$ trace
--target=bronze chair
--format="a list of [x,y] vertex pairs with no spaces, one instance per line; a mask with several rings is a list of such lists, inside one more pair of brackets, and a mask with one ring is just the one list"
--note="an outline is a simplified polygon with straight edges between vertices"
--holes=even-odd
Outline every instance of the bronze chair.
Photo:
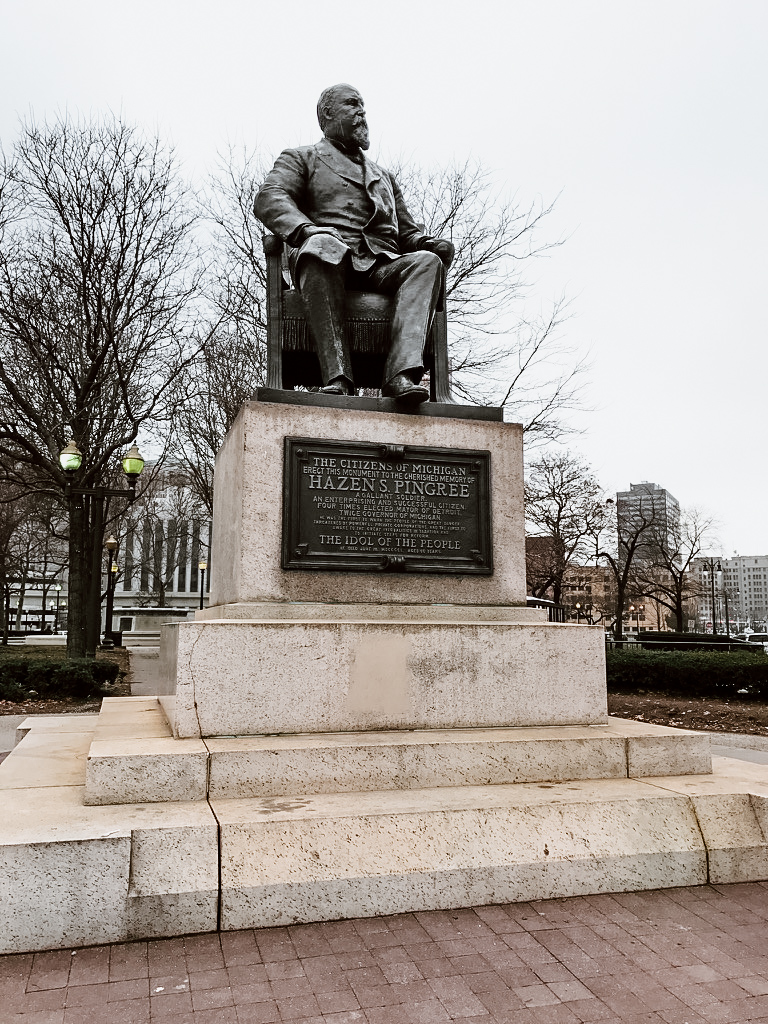
[[[320,370],[313,342],[305,319],[302,301],[298,291],[289,285],[283,272],[283,242],[277,237],[267,233],[263,239],[267,268],[267,334],[268,352],[267,387],[278,389],[293,389],[298,385],[309,388],[322,386]],[[355,386],[374,389],[380,388],[390,340],[390,314],[391,300],[385,295],[375,293],[347,292],[346,321]],[[433,402],[452,403],[448,368],[446,312],[444,308],[436,312],[425,348],[424,363],[430,378],[430,397]]]

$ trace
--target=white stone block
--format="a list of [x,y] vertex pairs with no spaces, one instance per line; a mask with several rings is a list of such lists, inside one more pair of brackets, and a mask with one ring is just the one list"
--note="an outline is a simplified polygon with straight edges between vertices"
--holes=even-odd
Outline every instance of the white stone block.
[[768,844],[753,803],[755,798],[746,793],[698,795],[692,798],[697,818],[708,852],[709,881],[713,884],[721,884],[768,879]]
[[48,840],[14,844],[3,841],[0,851],[0,953],[26,952],[60,947],[99,944],[118,941],[125,936],[124,919],[130,861],[130,835],[104,836],[99,841],[65,840],[53,834]]
[[205,742],[210,752],[209,793],[210,799],[239,798],[414,789],[626,777],[625,738],[600,729],[547,729],[422,731],[266,737],[210,738]]
[[160,827],[153,822],[148,828],[134,828],[131,839],[131,876],[127,902],[125,927],[127,935],[137,938],[159,937],[215,930],[219,895],[217,830],[207,805],[203,803],[205,826],[198,821],[194,824]]
[[204,800],[207,794],[208,752],[202,741],[193,739],[177,740],[170,737],[140,737],[135,739],[101,739],[92,741],[88,754],[85,779],[86,788],[84,803],[91,805]]
[[629,777],[639,778],[660,775],[708,774],[711,770],[710,735],[656,726],[652,732],[644,723],[626,723],[623,728],[627,730],[627,770]]
[[95,725],[98,715],[94,713],[86,714],[36,715],[27,718],[16,727],[15,743],[18,744],[27,734],[34,724],[36,732],[53,732],[62,733],[86,731]]
[[265,622],[289,620],[334,622],[341,621],[366,622],[388,621],[441,622],[472,622],[483,621],[510,622],[516,624],[540,624],[549,621],[545,608],[502,605],[471,606],[452,604],[396,604],[392,603],[366,604],[350,604],[306,602],[276,603],[241,602],[204,608],[195,613],[195,621],[246,619]]
[[93,726],[86,731],[65,732],[49,729],[39,732],[33,727],[14,748],[0,768],[0,791],[42,787],[81,786],[84,782],[86,761],[93,734]]
[[216,930],[218,897],[218,828],[207,802],[109,807],[84,807],[82,786],[6,790],[3,795],[4,822],[0,831],[0,952],[9,953]]
[[525,625],[497,622],[415,622],[291,621],[257,622],[239,620],[191,622],[168,628],[166,636],[177,645],[175,709],[168,707],[176,737],[401,729],[425,729],[582,725],[607,721],[603,633],[600,627],[553,624]]
[[707,876],[706,852],[691,804],[684,798],[655,794],[642,784],[628,780],[539,786],[507,786],[433,790],[394,794],[363,794],[212,802],[221,827],[222,887],[222,929],[234,929],[573,895],[704,883]]
[[156,697],[135,697],[104,700],[89,750],[86,765],[84,802],[88,805],[205,800],[207,791],[208,751],[200,739],[174,740],[168,721]]

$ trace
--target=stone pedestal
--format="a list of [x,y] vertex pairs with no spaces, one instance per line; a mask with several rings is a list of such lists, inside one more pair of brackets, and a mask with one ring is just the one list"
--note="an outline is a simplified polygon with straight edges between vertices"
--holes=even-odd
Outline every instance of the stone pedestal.
[[[543,612],[525,607],[521,428],[501,422],[400,413],[385,402],[373,412],[336,403],[303,407],[299,396],[293,404],[258,402],[244,406],[217,461],[211,605],[193,622],[164,626],[165,693],[153,698],[106,699],[98,716],[61,716],[24,722],[17,748],[0,767],[4,818],[0,828],[0,953],[223,930],[601,892],[768,878],[768,767],[711,760],[708,736],[607,719],[603,636],[600,627],[548,623]],[[281,568],[282,439],[294,436],[490,452],[493,575],[427,575],[286,571]]]
[[[545,611],[526,607],[523,501],[522,433],[519,425],[492,421],[261,402],[245,404],[217,459],[210,605],[192,622],[165,627],[163,639],[168,694],[161,697],[176,737],[382,729],[433,729],[597,724],[606,720],[603,632],[599,627],[547,623]],[[485,576],[378,573],[309,572],[281,569],[283,469],[283,442],[285,437],[312,437],[377,444],[452,448],[490,452],[494,574]]]

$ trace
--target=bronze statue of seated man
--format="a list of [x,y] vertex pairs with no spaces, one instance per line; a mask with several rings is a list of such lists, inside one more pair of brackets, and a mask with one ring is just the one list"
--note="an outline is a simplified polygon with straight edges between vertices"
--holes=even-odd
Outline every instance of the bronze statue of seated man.
[[443,274],[455,255],[452,242],[425,235],[409,213],[394,176],[364,156],[370,142],[362,96],[352,87],[343,83],[322,91],[316,112],[324,137],[318,144],[282,151],[254,201],[256,216],[289,246],[289,266],[294,283],[300,292],[318,356],[325,393],[345,395],[355,392],[350,357],[344,333],[345,289],[378,292],[393,296],[391,342],[382,383],[382,395],[415,404],[428,400],[428,391],[421,385],[424,346],[443,285]]

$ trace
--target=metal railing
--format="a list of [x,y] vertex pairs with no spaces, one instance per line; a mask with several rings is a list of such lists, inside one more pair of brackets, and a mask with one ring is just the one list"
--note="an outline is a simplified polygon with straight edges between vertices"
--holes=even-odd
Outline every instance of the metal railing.
[[546,599],[527,596],[527,606],[546,609],[548,612],[548,621],[562,623],[566,621],[566,609],[563,605],[559,605],[554,602]]

